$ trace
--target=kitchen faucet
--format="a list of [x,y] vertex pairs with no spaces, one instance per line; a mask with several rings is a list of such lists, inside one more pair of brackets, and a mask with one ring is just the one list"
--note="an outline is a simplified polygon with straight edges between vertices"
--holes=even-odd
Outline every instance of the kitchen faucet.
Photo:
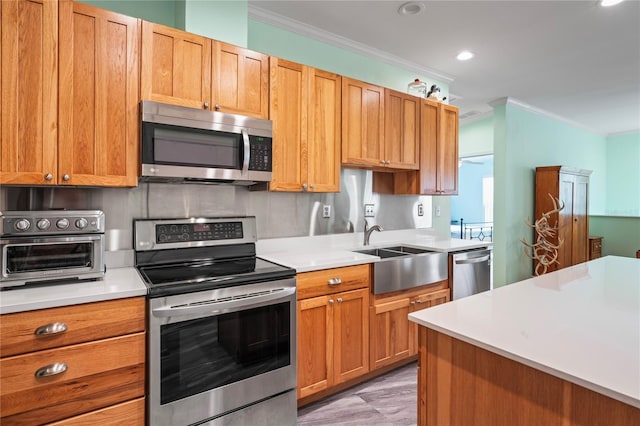
[[371,235],[373,231],[377,231],[382,232],[383,228],[379,225],[375,225],[370,228],[369,228],[367,220],[365,218],[364,225],[365,223],[364,230],[364,244],[365,246],[369,245],[370,234]]

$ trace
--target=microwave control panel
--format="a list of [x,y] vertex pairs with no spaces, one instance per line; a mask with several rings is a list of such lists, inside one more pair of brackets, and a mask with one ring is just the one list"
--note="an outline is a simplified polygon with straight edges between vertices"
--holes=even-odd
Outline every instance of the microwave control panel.
[[263,171],[272,172],[272,139],[267,137],[255,136],[250,136],[250,153],[249,170],[258,171]]

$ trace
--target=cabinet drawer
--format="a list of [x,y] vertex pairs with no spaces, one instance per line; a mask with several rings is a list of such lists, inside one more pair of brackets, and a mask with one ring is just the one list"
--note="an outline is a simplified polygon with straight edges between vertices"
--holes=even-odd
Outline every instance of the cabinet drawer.
[[[0,378],[2,385],[0,392],[0,408],[1,422],[3,426],[18,424],[38,424],[59,420],[145,395],[145,332],[128,335],[6,358],[0,359]],[[45,377],[36,377],[36,372],[55,363],[63,363],[66,367],[66,371]]]
[[134,400],[115,405],[107,408],[90,412],[82,415],[76,416],[51,424],[51,426],[90,426],[99,425],[122,426],[143,426],[145,419],[145,398],[139,398]]
[[[3,338],[0,342],[0,357],[4,357],[46,349],[122,335],[145,330],[145,297],[114,300],[18,313],[2,315],[0,323],[0,334]],[[57,323],[58,328],[65,326],[67,330],[56,333],[35,334],[39,331],[43,333],[44,328]]]
[[362,288],[368,288],[370,281],[370,264],[361,265],[310,272],[302,273],[297,275],[297,300],[313,297]]

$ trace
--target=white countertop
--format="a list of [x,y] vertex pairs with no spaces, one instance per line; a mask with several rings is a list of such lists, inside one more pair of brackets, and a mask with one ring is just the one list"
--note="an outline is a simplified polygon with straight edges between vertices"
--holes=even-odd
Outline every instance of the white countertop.
[[599,259],[513,284],[410,314],[409,319],[419,324],[621,401],[640,408],[640,259],[608,256]]
[[437,237],[429,234],[429,230],[412,229],[407,230],[375,232],[371,235],[369,247],[363,245],[363,233],[354,233],[320,236],[300,237],[260,240],[257,244],[257,253],[259,257],[295,269],[298,273],[303,272],[376,262],[380,260],[380,257],[356,253],[352,251],[400,244],[422,249],[441,252],[451,252],[491,246],[491,241],[467,240]]
[[80,282],[69,284],[62,284],[27,288],[17,287],[6,290],[0,291],[0,314],[4,314],[85,303],[146,295],[147,289],[142,279],[134,267],[109,269],[102,280]]

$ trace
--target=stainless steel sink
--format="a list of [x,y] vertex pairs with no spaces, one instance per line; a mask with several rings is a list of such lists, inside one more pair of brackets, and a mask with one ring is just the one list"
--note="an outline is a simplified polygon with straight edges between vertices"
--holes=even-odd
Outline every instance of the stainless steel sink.
[[379,294],[408,289],[445,280],[448,276],[447,254],[399,245],[394,246],[362,250],[356,250],[356,252],[380,257],[380,261],[373,263],[374,271],[373,293]]

